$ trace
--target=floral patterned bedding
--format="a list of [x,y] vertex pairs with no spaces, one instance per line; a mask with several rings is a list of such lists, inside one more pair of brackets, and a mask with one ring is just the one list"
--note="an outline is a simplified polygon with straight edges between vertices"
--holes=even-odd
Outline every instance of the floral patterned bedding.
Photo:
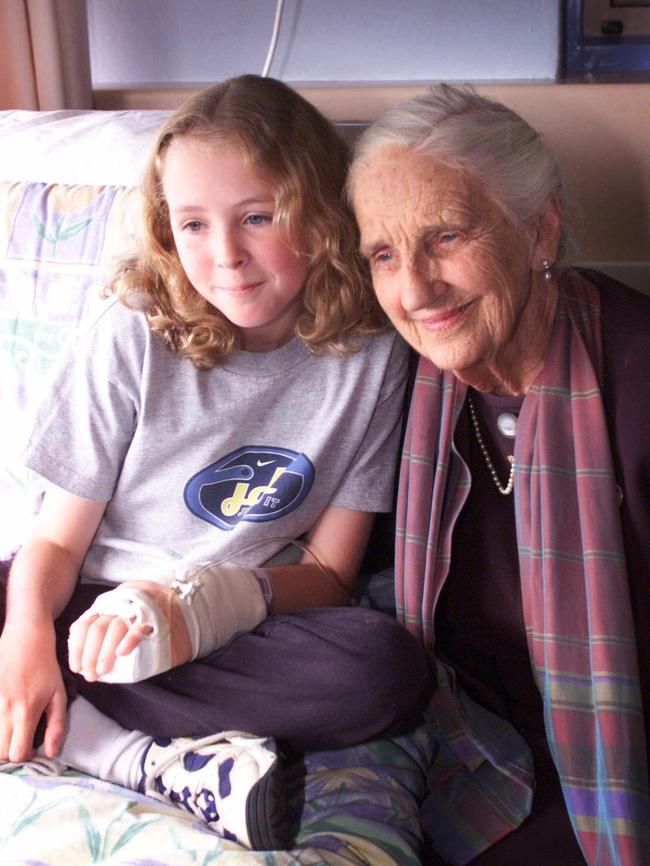
[[417,802],[423,795],[426,762],[431,746],[429,733],[422,727],[410,735],[368,743],[354,748],[310,754],[289,769],[291,810],[298,828],[295,846],[290,852],[252,852],[215,835],[188,813],[111,784],[69,771],[59,776],[40,775],[25,768],[0,775],[0,865],[5,866],[80,866],[84,864],[119,866],[242,866],[418,866],[421,840]]

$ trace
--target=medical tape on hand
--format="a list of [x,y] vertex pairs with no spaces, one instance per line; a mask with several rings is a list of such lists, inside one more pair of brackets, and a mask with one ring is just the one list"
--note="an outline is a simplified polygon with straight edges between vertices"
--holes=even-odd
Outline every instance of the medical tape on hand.
[[[173,666],[208,654],[224,646],[235,634],[252,630],[267,617],[267,605],[258,581],[251,569],[229,563],[219,565],[201,564],[179,570],[170,588],[156,585],[150,591],[126,582],[98,596],[82,619],[103,615],[119,616],[129,627],[137,626],[142,636],[136,647],[129,654],[116,656],[113,668],[98,677],[103,682],[137,682],[168,670]],[[170,625],[180,612],[187,628],[192,652],[179,658],[178,639],[174,647],[174,635]]]
[[170,632],[168,611],[164,610],[151,595],[140,587],[122,583],[114,589],[98,595],[92,605],[79,619],[83,620],[103,615],[116,616],[123,620],[129,628],[137,627],[141,635],[141,640],[131,652],[125,655],[116,655],[112,669],[97,678],[103,682],[131,683],[140,681],[170,669],[172,665],[172,637]]
[[169,632],[168,618],[155,603],[151,596],[144,590],[139,587],[127,584],[122,584],[113,589],[101,594],[96,597],[92,605],[79,619],[83,620],[100,615],[116,616],[122,619],[129,628],[137,626],[141,634],[149,640],[156,641],[164,640]]

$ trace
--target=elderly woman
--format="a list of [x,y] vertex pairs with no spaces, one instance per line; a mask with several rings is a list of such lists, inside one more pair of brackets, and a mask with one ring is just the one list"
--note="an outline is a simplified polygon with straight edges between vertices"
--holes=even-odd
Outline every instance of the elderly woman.
[[599,274],[567,268],[563,194],[557,163],[534,130],[514,112],[469,90],[442,86],[388,111],[359,141],[348,186],[377,295],[390,319],[419,355],[401,471],[396,564],[397,603],[404,622],[433,650],[439,683],[427,713],[439,737],[422,814],[431,845],[430,863],[533,866],[584,864],[646,866],[650,863],[647,737],[643,719],[650,720],[650,376],[650,299]]

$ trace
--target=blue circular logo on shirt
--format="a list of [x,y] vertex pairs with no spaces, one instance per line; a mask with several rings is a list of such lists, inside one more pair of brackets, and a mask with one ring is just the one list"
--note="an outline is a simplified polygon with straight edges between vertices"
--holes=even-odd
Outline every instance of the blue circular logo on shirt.
[[198,517],[226,530],[232,530],[240,521],[263,522],[276,519],[294,510],[305,498],[313,485],[315,470],[310,460],[303,454],[286,449],[251,446],[245,446],[204,468],[189,480],[184,491],[185,502],[190,511]]

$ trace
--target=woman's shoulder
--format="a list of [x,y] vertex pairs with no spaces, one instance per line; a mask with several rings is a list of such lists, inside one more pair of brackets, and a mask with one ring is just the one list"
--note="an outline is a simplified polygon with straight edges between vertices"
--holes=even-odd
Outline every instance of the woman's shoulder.
[[597,288],[601,302],[601,327],[604,367],[604,395],[609,414],[615,409],[617,415],[635,419],[646,429],[650,404],[650,378],[647,374],[647,366],[650,355],[650,297],[600,272],[592,271],[581,271]]
[[605,339],[609,336],[619,335],[623,337],[634,335],[642,339],[650,339],[650,295],[640,292],[604,273],[593,270],[581,269],[581,273],[589,279],[599,290],[601,301],[601,314],[603,333]]

